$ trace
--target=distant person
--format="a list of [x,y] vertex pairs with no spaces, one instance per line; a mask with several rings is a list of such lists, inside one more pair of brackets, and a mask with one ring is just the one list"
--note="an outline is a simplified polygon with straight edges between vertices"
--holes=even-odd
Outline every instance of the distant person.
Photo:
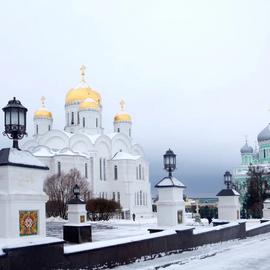
[[210,225],[212,221],[212,217],[207,217],[209,225]]
[[132,215],[133,221],[135,221],[136,216],[134,212]]

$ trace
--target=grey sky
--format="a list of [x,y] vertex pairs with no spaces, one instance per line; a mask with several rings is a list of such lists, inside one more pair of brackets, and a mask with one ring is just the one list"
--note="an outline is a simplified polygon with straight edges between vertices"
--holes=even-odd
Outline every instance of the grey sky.
[[[79,82],[79,66],[84,63],[87,67],[87,80],[90,86],[101,93],[103,100],[103,123],[107,132],[111,132],[113,115],[118,111],[120,98],[125,98],[127,105],[127,110],[133,117],[135,139],[144,146],[151,168],[151,180],[156,183],[164,174],[162,167],[162,155],[169,146],[178,154],[178,169],[176,174],[188,187],[187,191],[188,195],[215,195],[222,185],[222,175],[226,169],[230,169],[240,163],[240,148],[244,142],[244,135],[248,134],[249,142],[253,145],[258,133],[269,122],[270,58],[270,1],[227,0],[221,1],[140,0],[132,1],[108,0],[34,1],[1,1],[0,16],[0,71],[1,107],[12,97],[17,96],[29,110],[29,119],[28,132],[32,133],[32,121],[33,113],[40,105],[40,96],[45,95],[47,107],[53,112],[55,128],[62,128],[64,124],[64,100],[66,92]],[[7,139],[2,138],[0,142],[2,147],[8,144]]]

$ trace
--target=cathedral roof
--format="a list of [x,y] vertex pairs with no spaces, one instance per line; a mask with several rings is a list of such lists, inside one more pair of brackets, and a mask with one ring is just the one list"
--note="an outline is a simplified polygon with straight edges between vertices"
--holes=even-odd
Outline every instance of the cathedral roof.
[[258,142],[260,142],[270,140],[270,124],[269,124],[258,134],[257,138]]
[[101,105],[101,98],[100,94],[92,89],[85,81],[85,66],[82,66],[80,70],[81,70],[81,80],[80,84],[76,87],[72,89],[67,93],[65,101],[66,105],[68,105],[77,102],[82,102],[88,98],[90,98],[94,100],[97,104]]
[[240,152],[243,154],[252,154],[253,152],[253,148],[250,146],[249,146],[247,142],[246,142],[244,146],[241,148]]
[[141,156],[137,155],[132,155],[128,153],[121,151],[117,152],[113,157],[112,160],[137,160],[141,158]]
[[224,189],[220,191],[216,196],[240,196],[240,195],[236,190],[232,189]]
[[176,178],[174,177],[164,177],[161,181],[156,184],[155,187],[158,188],[173,187],[184,188],[186,187],[183,183]]

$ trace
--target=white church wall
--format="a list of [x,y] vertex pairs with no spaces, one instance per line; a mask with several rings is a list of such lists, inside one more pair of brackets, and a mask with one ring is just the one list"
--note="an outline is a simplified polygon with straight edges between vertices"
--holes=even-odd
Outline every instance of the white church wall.
[[134,144],[132,147],[131,151],[133,155],[141,155],[139,156],[144,157],[144,152],[142,148],[139,144]]
[[57,149],[59,150],[69,146],[69,138],[64,132],[56,130],[51,130],[53,131],[48,132],[42,136],[38,137],[38,142],[40,145],[44,145],[52,149]]
[[76,152],[85,153],[89,153],[89,152],[94,150],[94,146],[90,140],[86,135],[80,134],[76,134],[70,138],[69,143],[71,149]]

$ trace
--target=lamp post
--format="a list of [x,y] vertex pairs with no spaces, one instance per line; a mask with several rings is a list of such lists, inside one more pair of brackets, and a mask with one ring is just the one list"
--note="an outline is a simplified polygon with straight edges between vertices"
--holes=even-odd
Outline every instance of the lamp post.
[[19,150],[18,141],[18,140],[22,139],[26,134],[27,136],[26,129],[26,118],[27,108],[24,107],[18,99],[17,101],[15,97],[14,96],[13,100],[10,100],[6,106],[2,109],[4,111],[5,117],[5,129],[3,133],[5,135],[10,139],[13,139],[13,148],[15,148]]
[[80,193],[80,189],[78,185],[76,184],[73,188],[73,193],[75,197],[75,199],[79,199]]
[[232,176],[230,172],[228,171],[226,171],[224,175],[224,183],[227,187],[227,189],[231,189],[230,188],[232,184]]
[[164,161],[164,169],[169,172],[169,177],[172,177],[172,173],[176,168],[176,156],[172,150],[170,149],[168,150],[167,150],[163,157]]

